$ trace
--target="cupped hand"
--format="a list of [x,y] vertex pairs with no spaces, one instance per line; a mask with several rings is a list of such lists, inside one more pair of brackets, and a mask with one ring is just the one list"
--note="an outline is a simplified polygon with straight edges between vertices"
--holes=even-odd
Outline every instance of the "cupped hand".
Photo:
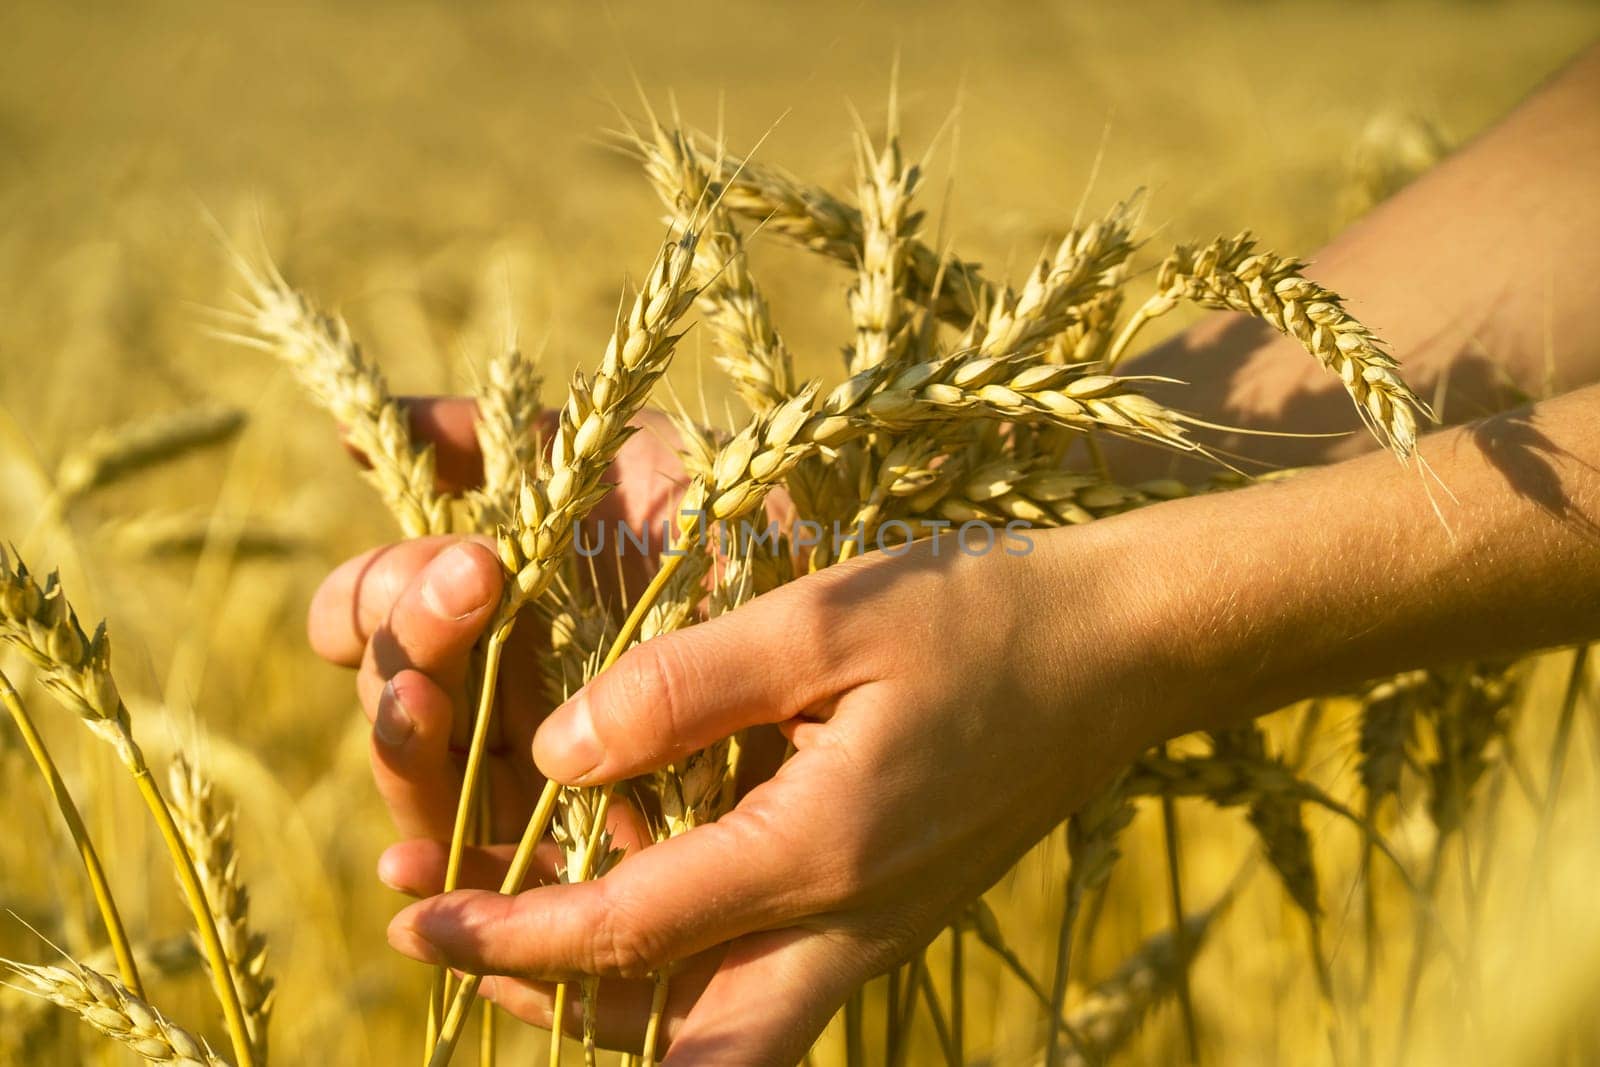
[[[651,972],[672,968],[669,1063],[795,1063],[853,988],[921,948],[1114,771],[1156,737],[1181,697],[1153,626],[1141,625],[1139,584],[1124,556],[1093,528],[1038,535],[1032,555],[968,554],[950,537],[914,545],[897,557],[879,553],[798,580],[717,619],[640,645],[541,723],[530,742],[536,767],[560,782],[587,785],[623,781],[745,728],[777,723],[793,740],[795,755],[718,822],[631,854],[598,882],[536,887],[514,897],[469,890],[429,898],[400,913],[389,929],[392,945],[415,958],[492,976],[484,992],[531,1022],[549,1024],[550,982],[600,974],[602,1039],[638,1047]],[[392,881],[420,894],[438,890],[443,856],[436,846],[407,844],[384,858]]]

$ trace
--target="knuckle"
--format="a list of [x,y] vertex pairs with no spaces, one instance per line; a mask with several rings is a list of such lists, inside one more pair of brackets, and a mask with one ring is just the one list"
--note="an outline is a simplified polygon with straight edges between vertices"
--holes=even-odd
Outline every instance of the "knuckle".
[[[686,663],[671,641],[655,640],[636,647],[612,667],[613,699],[606,702],[606,714],[619,735],[625,735],[630,742],[647,746],[652,753],[666,759],[678,753],[684,694],[690,690]],[[605,741],[604,727],[596,723]]]
[[640,911],[610,895],[598,921],[593,927],[587,963],[590,973],[631,978],[645,977],[669,963],[662,938],[639,918]]

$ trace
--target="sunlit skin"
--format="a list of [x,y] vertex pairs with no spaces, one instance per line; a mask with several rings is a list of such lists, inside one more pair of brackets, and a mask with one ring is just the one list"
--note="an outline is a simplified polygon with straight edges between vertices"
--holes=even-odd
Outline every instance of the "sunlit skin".
[[[949,539],[894,557],[872,553],[783,587],[722,618],[646,643],[553,713],[544,707],[533,663],[537,627],[522,628],[507,663],[493,773],[503,840],[518,830],[544,777],[590,785],[630,778],[737,730],[774,725],[793,740],[796,755],[718,823],[647,848],[625,809],[617,827],[629,858],[598,883],[533,888],[513,898],[479,890],[437,893],[460,773],[450,737],[464,728],[469,651],[490,617],[501,579],[494,553],[482,544],[439,537],[381,549],[341,566],[319,591],[310,613],[311,642],[324,657],[353,669],[373,728],[374,773],[402,838],[379,864],[385,882],[424,899],[393,919],[390,943],[410,957],[489,975],[482,992],[526,1021],[548,1026],[554,981],[588,973],[607,976],[599,1004],[601,1042],[638,1045],[654,969],[673,967],[668,1063],[794,1063],[853,989],[924,945],[1114,771],[1150,744],[1392,671],[1600,638],[1600,386],[1579,385],[1600,375],[1600,321],[1585,310],[1600,270],[1600,212],[1587,179],[1600,172],[1600,53],[1592,52],[1504,123],[1332,243],[1311,274],[1356,296],[1354,310],[1399,342],[1398,352],[1423,383],[1455,375],[1461,389],[1444,413],[1461,421],[1500,401],[1479,364],[1492,351],[1501,380],[1537,393],[1553,348],[1562,396],[1428,436],[1420,451],[1427,468],[1402,465],[1353,436],[1334,443],[1239,442],[1268,463],[1339,458],[1287,481],[1159,505],[1083,527],[1036,533],[1031,555],[963,555]],[[1326,411],[1336,397],[1293,350],[1231,316],[1215,315],[1144,360],[1164,372],[1186,360],[1218,359],[1231,386],[1208,401],[1236,421],[1265,426],[1289,412]],[[638,522],[668,513],[681,472],[661,435],[637,433],[619,458],[610,515]],[[420,405],[417,422],[439,446],[445,475],[471,477],[470,404],[446,399]],[[509,849],[471,853],[464,882],[496,884]],[[1118,454],[1131,470],[1161,462]]]

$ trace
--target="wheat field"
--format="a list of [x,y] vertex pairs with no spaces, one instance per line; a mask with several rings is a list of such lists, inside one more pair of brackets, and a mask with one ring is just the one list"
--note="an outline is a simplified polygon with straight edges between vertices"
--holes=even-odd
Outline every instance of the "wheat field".
[[[610,134],[653,106],[855,201],[854,107],[868,145],[885,145],[894,83],[900,137],[914,154],[932,146],[919,194],[925,240],[1013,280],[1083,218],[1113,218],[1121,198],[1142,187],[1141,246],[1117,278],[1142,300],[1170,248],[1252,228],[1264,248],[1307,254],[1372,200],[1493,121],[1600,29],[1600,10],[1580,3],[1376,2],[1348,15],[1291,3],[956,5],[377,5],[353,1],[266,9],[16,3],[0,11],[0,369],[0,542],[41,576],[58,567],[83,626],[27,631],[48,662],[73,661],[67,682],[9,646],[0,659],[98,848],[154,1012],[97,975],[118,972],[79,856],[16,724],[0,725],[0,956],[25,964],[0,989],[0,1063],[135,1063],[95,1028],[155,1062],[235,1061],[189,913],[117,716],[122,707],[176,823],[246,1017],[269,1015],[275,1063],[415,1063],[431,975],[389,951],[383,929],[403,901],[373,875],[392,830],[368,779],[366,728],[347,676],[311,656],[302,624],[312,589],[338,560],[438,520],[377,463],[375,494],[285,364],[237,344],[239,295],[285,319],[301,297],[338,314],[399,394],[470,391],[491,380],[513,333],[559,408],[572,372],[600,366],[624,286],[678,286],[660,200],[632,146]],[[1022,972],[1049,985],[1068,870],[1087,892],[1067,1003],[1090,1045],[1064,1062],[1173,1063],[1314,1064],[1392,1058],[1404,1015],[1411,1062],[1584,1064],[1600,1055],[1600,1028],[1587,1008],[1600,966],[1592,893],[1600,780],[1600,706],[1583,651],[1391,681],[1267,718],[1257,754],[1189,738],[1136,769],[1131,823],[1115,803],[1046,838],[926,960],[943,1016],[913,1006],[901,1062],[945,1063],[958,999],[965,1063],[1043,1063],[1047,1024]],[[853,291],[855,273],[774,237],[751,240],[749,259],[801,381],[823,375],[824,388],[752,427],[740,487],[761,450],[798,465],[841,364],[897,340]],[[752,390],[716,362],[718,320],[702,311],[651,403],[680,398],[731,434]],[[862,1061],[840,1017],[811,1053],[816,1065],[878,1062],[888,982],[869,986],[859,1013],[875,1047]],[[1421,721],[1405,766],[1372,767],[1374,707]],[[1174,967],[1168,836],[1180,827],[1189,967]],[[505,493],[478,513],[540,529],[560,500]],[[1444,830],[1429,770],[1465,762],[1472,776]],[[503,1021],[500,1062],[545,1062],[546,1036]],[[576,799],[556,827],[575,869],[597,865]],[[121,701],[104,696],[92,624],[106,618]],[[1266,772],[1287,768],[1316,791],[1275,806]],[[1462,740],[1441,708],[1482,706],[1487,735]],[[1386,432],[1403,453],[1410,394],[1396,387]],[[536,600],[534,550],[516,543],[506,561]],[[1122,857],[1097,878],[1092,845],[1107,824]],[[1276,813],[1301,849],[1288,863],[1261,825]],[[914,439],[931,415],[851,429]],[[704,816],[692,794],[673,794],[680,825]],[[1196,313],[1179,307],[1140,336],[1159,337]],[[723,502],[725,465],[709,464],[707,499]],[[957,999],[948,983],[957,936],[966,973]],[[644,314],[638,327],[652,352],[667,329]],[[1370,813],[1373,776],[1397,783]],[[1373,859],[1364,819],[1394,856]],[[574,408],[567,433],[578,441],[588,409]],[[1284,871],[1314,864],[1309,891]],[[1420,905],[1396,869],[1430,890]],[[646,635],[682,623],[646,616]],[[262,273],[242,279],[234,248]],[[722,573],[723,600],[747,597]]]

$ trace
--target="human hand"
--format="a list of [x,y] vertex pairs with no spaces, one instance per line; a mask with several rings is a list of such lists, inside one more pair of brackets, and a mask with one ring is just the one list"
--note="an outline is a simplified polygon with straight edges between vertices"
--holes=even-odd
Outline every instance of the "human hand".
[[[924,946],[1029,847],[1163,730],[1184,700],[1160,629],[1144,622],[1133,568],[1092,529],[1043,535],[1033,556],[965,555],[950,538],[914,545],[902,556],[870,555],[794,582],[723,617],[640,645],[550,716],[531,739],[538,768],[563,783],[594,785],[638,776],[743,728],[778,723],[794,742],[795,756],[719,821],[631,854],[598,882],[537,887],[514,897],[469,890],[428,899],[402,912],[390,927],[391,944],[413,958],[488,975],[481,992],[528,1021],[549,1026],[554,981],[601,974],[599,1037],[607,1044],[638,1047],[654,971],[673,968],[666,1032],[670,1063],[795,1063],[851,990]],[[390,882],[422,895],[439,890],[444,855],[438,845],[418,841],[393,848],[383,859]],[[503,858],[480,853],[473,858],[490,879]]]
[[[376,783],[403,838],[449,839],[472,710],[468,702],[468,654],[497,606],[504,576],[492,545],[486,538],[428,537],[375,549],[344,563],[325,580],[309,608],[308,630],[313,648],[328,661],[358,670],[357,693],[373,727],[372,758]],[[488,768],[496,824],[492,840],[515,839],[543,783],[527,754],[533,731],[548,708],[538,667],[538,653],[548,637],[539,621],[530,617],[515,629],[507,656]],[[659,533],[662,522],[671,518],[686,479],[675,447],[676,431],[660,413],[645,412],[634,422],[640,429],[624,444],[606,477],[616,485],[585,522]],[[464,397],[408,399],[414,437],[434,444],[441,489],[455,491],[475,485],[482,476],[482,462],[473,428],[474,402]],[[634,589],[642,587],[655,560],[618,538],[625,550],[619,565],[596,569],[602,597],[615,598],[619,581]]]

